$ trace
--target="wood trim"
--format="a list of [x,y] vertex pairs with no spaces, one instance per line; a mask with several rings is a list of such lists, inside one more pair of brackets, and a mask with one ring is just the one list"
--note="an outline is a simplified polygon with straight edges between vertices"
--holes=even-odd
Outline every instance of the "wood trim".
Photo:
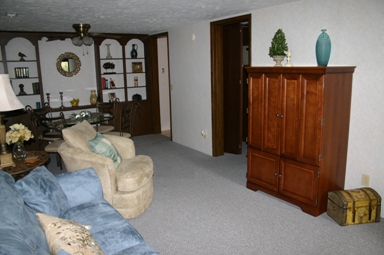
[[211,114],[212,122],[212,156],[219,156],[224,154],[224,132],[223,127],[224,123],[223,108],[223,67],[222,63],[223,55],[222,51],[223,49],[223,31],[222,26],[215,25],[211,23],[211,87],[211,98],[212,116]]
[[157,40],[157,36],[150,36],[148,40],[148,50],[147,54],[148,58],[147,79],[149,84],[147,85],[148,89],[148,98],[150,102],[152,112],[151,117],[152,121],[152,133],[161,133],[161,124],[160,109],[159,88],[158,65],[158,59]]
[[[168,32],[163,32],[165,33],[161,33],[149,36],[148,42],[148,48],[149,52],[148,53],[150,65],[148,69],[152,72],[147,74],[149,75],[148,79],[151,84],[150,89],[151,99],[150,97],[152,112],[152,123],[153,127],[152,132],[156,134],[161,133],[161,124],[160,101],[159,80],[158,69],[159,71],[158,62],[158,58],[157,39],[162,38],[167,38],[168,46],[167,44],[168,50],[168,71],[169,69],[169,47]],[[169,91],[169,97],[171,101],[171,94]],[[171,127],[172,125],[172,114],[171,115]],[[172,113],[171,105],[170,106],[170,110]]]

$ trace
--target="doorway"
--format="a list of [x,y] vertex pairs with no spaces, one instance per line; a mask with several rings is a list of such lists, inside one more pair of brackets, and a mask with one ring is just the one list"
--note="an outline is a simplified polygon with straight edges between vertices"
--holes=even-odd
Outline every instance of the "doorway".
[[246,140],[247,128],[247,106],[248,100],[247,91],[248,91],[246,75],[243,68],[244,64],[251,63],[251,27],[251,14],[240,16],[211,23],[211,67],[212,75],[211,79],[212,103],[212,156],[218,156],[222,155],[226,152],[230,153],[241,154],[243,141]]
[[157,38],[158,60],[158,65],[159,87],[159,93],[160,113],[160,117],[161,133],[165,136],[171,137],[171,133],[170,110],[170,84],[169,80],[168,47],[168,39],[166,36]]
[[150,66],[151,64],[149,79],[153,86],[150,86],[152,113],[153,133],[159,133],[170,138],[172,141],[171,106],[171,101],[169,67],[168,33],[160,33],[162,34],[151,35],[149,38]]

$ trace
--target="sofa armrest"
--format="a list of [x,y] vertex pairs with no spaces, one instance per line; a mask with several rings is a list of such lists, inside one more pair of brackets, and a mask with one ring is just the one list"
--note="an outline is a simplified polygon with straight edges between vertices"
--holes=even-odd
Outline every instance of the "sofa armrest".
[[93,168],[87,168],[77,171],[73,172],[69,172],[56,175],[58,181],[68,199],[69,205],[71,208],[94,200],[103,199],[103,195],[101,183],[98,176],[96,172]]
[[103,134],[115,147],[123,159],[129,159],[135,157],[135,149],[134,142],[129,138],[113,135]]

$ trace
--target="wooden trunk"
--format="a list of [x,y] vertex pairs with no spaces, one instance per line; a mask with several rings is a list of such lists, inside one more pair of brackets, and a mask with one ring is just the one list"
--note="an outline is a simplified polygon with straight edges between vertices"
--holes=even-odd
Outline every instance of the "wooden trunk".
[[379,194],[374,190],[370,188],[359,188],[361,189],[346,190],[342,190],[332,191],[328,192],[328,203],[327,214],[342,226],[366,223],[376,222],[380,222],[381,204],[381,198]]

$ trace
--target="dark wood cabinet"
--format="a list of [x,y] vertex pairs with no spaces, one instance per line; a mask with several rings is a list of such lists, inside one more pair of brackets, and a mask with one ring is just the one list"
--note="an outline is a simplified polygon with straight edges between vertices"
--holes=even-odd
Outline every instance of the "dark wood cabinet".
[[350,109],[352,84],[352,77],[355,67],[247,67],[249,78],[249,127],[247,187],[253,190],[261,190],[300,206],[302,210],[316,217],[326,211],[327,201],[327,191],[335,189],[340,189],[344,187],[347,153]]

